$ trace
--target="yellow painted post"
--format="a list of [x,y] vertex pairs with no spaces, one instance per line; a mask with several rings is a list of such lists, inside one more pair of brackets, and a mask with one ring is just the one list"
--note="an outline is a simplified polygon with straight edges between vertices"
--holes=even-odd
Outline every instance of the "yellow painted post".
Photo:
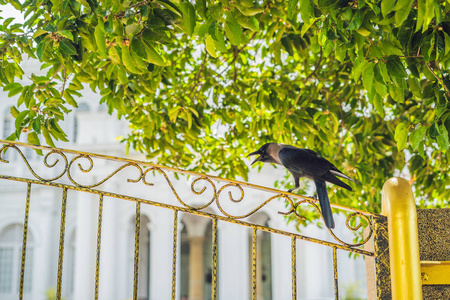
[[387,216],[388,222],[389,247],[390,257],[392,296],[393,300],[422,300],[422,287],[419,251],[417,221],[417,212],[411,186],[405,179],[396,177],[388,180],[383,186],[382,199],[382,214]]

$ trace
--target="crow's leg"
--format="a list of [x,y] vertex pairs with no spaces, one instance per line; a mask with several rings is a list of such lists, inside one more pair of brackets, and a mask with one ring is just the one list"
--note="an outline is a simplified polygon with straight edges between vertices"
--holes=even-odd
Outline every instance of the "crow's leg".
[[288,190],[289,194],[290,193],[294,190],[298,189],[300,186],[299,181],[299,177],[294,177],[294,179],[295,187],[293,188]]

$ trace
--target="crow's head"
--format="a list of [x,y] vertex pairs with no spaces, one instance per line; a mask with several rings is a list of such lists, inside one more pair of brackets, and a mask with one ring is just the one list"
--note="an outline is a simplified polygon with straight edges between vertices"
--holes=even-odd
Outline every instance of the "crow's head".
[[282,148],[282,144],[272,143],[268,143],[264,145],[258,150],[249,154],[247,157],[254,155],[260,155],[250,164],[252,165],[257,162],[260,161],[266,163],[281,163],[279,162],[278,153],[281,148]]

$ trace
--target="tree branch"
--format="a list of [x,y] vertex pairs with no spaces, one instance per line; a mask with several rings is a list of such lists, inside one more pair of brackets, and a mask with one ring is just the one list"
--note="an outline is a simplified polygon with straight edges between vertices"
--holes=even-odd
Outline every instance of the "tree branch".
[[450,97],[450,91],[446,85],[444,83],[441,78],[440,79],[431,68],[431,67],[426,61],[425,63],[426,65],[429,70],[439,82],[444,88],[445,89],[448,96]]
[[47,87],[62,69],[64,68],[65,71],[64,65],[61,65],[59,68],[52,76],[44,85],[40,85],[35,87],[34,90],[38,89],[42,89]]

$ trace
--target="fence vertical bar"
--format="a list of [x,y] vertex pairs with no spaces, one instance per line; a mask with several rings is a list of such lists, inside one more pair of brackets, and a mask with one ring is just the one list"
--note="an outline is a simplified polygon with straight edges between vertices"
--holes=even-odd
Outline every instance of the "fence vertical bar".
[[23,231],[22,255],[21,260],[20,286],[19,287],[19,299],[22,300],[23,298],[24,278],[25,270],[26,250],[27,240],[28,226],[29,210],[31,191],[31,183],[27,183],[27,192],[25,209],[25,213]]
[[140,202],[136,202],[136,210],[135,231],[135,245],[134,266],[134,280],[133,295],[133,299],[136,300],[138,299],[138,294],[139,272],[139,253],[140,223],[140,207],[141,203]]
[[178,210],[174,210],[174,214],[173,243],[173,251],[172,272],[172,300],[175,300],[176,294],[176,274],[177,254],[177,250],[178,224]]
[[296,237],[293,236],[291,240],[291,247],[292,267],[292,299],[295,300],[297,299],[297,278],[296,273],[297,275],[296,268],[297,263],[296,256]]
[[396,177],[390,179],[384,184],[382,194],[382,214],[386,215],[388,220],[389,250],[390,256],[392,295],[392,300],[402,299],[417,300],[422,299],[422,288],[418,238],[417,215],[412,189],[408,181],[404,179]]
[[98,299],[99,289],[99,273],[100,267],[101,235],[102,223],[103,203],[103,196],[101,193],[99,196],[99,205],[98,218],[97,239],[96,260],[95,284],[94,299],[96,300]]
[[257,295],[257,279],[256,264],[257,254],[256,256],[257,248],[256,250],[257,244],[257,228],[254,227],[252,233],[252,300],[256,300]]
[[337,261],[337,248],[335,247],[333,247],[333,267],[334,281],[334,285],[335,299],[338,300],[339,300],[338,280],[338,276]]
[[62,198],[61,217],[60,232],[59,249],[58,268],[57,279],[57,284],[56,299],[61,299],[62,278],[63,262],[64,248],[65,226],[66,213],[67,203],[67,191],[68,191],[66,187],[64,187],[63,190]]
[[212,222],[212,300],[216,300],[217,298],[217,263],[218,253],[217,226],[217,219],[213,217]]

